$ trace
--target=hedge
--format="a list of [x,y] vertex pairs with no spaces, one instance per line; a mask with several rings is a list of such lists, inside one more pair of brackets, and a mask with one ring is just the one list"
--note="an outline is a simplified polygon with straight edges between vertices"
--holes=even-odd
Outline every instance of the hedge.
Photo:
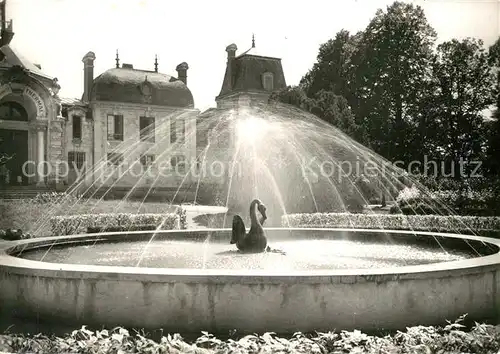
[[121,230],[125,231],[134,229],[135,230],[140,226],[144,229],[155,229],[159,227],[162,230],[181,229],[182,212],[178,213],[158,214],[137,214],[123,213],[101,214],[87,214],[73,215],[57,216],[50,218],[50,224],[52,235],[58,236],[85,233],[90,229],[94,231],[99,230]]
[[480,191],[462,190],[456,191],[448,190],[423,192],[414,186],[401,190],[396,199],[396,204],[391,207],[390,214],[421,215],[431,214],[442,215],[452,215],[456,214],[474,216],[494,216],[495,214],[491,207],[493,201],[495,197],[490,191],[486,190]]
[[340,213],[313,213],[311,214],[290,214],[282,216],[282,226],[286,227],[345,228],[380,229],[407,230],[430,231],[449,231],[466,230],[470,229],[480,231],[489,231],[500,230],[500,217],[453,216],[423,215],[381,214],[362,214]]

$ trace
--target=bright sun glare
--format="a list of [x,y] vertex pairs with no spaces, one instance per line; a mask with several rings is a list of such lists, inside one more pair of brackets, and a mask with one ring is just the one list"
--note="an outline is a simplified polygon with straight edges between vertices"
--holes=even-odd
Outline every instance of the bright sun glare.
[[263,138],[263,137],[270,129],[270,124],[262,118],[253,117],[249,117],[241,120],[237,122],[237,130],[238,138],[247,143],[255,142]]

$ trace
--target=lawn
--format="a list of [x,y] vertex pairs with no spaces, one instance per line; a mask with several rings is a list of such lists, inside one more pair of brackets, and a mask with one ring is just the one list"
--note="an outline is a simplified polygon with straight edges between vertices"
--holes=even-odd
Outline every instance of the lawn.
[[0,200],[0,229],[21,229],[25,232],[31,233],[35,236],[46,236],[50,235],[49,223],[47,221],[49,217],[60,215],[92,214],[109,213],[166,213],[175,212],[178,206],[167,203],[142,203],[134,201],[106,200],[100,200],[94,199],[78,202],[61,204],[53,201],[42,202],[28,199],[24,200]]

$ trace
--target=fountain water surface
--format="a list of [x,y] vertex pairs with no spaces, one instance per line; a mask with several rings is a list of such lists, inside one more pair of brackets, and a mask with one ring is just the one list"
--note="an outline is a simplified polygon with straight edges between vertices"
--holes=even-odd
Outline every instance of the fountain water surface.
[[[84,245],[68,248],[53,249],[44,259],[45,262],[134,267],[141,254],[143,267],[169,268],[250,270],[257,269],[271,271],[323,270],[342,269],[378,268],[424,264],[465,259],[472,256],[469,252],[459,251],[445,253],[438,249],[419,247],[409,244],[382,244],[335,240],[302,240],[275,242],[274,246],[285,251],[286,255],[271,253],[243,254],[229,248],[227,242],[212,242],[207,251],[200,242],[163,240],[152,242],[143,256],[145,242],[104,243],[98,246]],[[37,252],[29,252],[22,254],[25,259],[38,260],[46,251],[41,250]]]

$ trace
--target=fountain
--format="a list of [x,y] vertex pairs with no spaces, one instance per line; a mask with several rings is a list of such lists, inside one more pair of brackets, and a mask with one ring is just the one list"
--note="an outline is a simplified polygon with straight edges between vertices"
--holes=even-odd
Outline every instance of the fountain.
[[[369,198],[384,194],[389,202],[406,185],[416,183],[409,176],[331,126],[289,106],[275,105],[221,109],[197,124],[199,129],[210,131],[209,139],[201,146],[194,166],[184,166],[178,178],[177,194],[183,187],[191,191],[195,198],[217,199],[229,210],[206,229],[162,230],[112,232],[46,237],[19,241],[0,246],[1,311],[18,316],[33,316],[67,323],[164,329],[175,332],[224,332],[236,329],[242,332],[287,332],[340,329],[398,329],[417,324],[438,324],[466,313],[474,320],[494,319],[498,305],[496,272],[500,270],[499,240],[477,236],[405,230],[289,227],[281,224],[282,216],[290,213],[332,211],[344,212],[356,207],[356,199],[366,205]],[[270,247],[285,251],[242,254],[230,243],[232,215],[239,213],[245,218],[251,199],[261,198],[267,206],[266,234]],[[156,176],[149,183],[142,202],[155,187],[163,185],[165,176]],[[373,190],[371,197],[355,183],[360,177],[367,178]],[[169,158],[180,146],[162,147],[161,139],[153,145]],[[139,147],[133,143],[125,141],[121,148],[131,157]],[[145,180],[144,173],[123,198],[124,203]],[[76,203],[84,203],[97,190],[89,188]],[[102,175],[104,162],[98,162],[90,173]],[[110,189],[120,181],[119,177],[98,187]],[[69,212],[75,203],[68,203],[57,213]],[[214,165],[223,166],[214,174]],[[83,188],[80,180],[73,188]],[[49,210],[48,215],[55,215],[56,210]],[[92,178],[95,184],[103,178]]]

